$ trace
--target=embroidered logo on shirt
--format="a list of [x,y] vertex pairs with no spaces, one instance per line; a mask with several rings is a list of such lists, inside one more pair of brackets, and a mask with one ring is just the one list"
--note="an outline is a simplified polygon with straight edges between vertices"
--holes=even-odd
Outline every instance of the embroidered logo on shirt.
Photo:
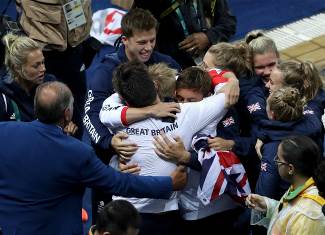
[[229,125],[235,124],[235,122],[233,118],[234,117],[230,117],[228,118],[223,121],[222,122],[223,126],[226,127],[231,126]]
[[303,111],[303,115],[309,114],[312,115],[314,114],[314,111],[309,109],[310,110],[307,110]]
[[262,110],[261,109],[259,102],[256,103],[251,105],[248,105],[247,108],[250,113],[252,113],[258,110]]
[[261,166],[261,171],[265,171],[266,173],[267,169],[267,163],[262,163]]

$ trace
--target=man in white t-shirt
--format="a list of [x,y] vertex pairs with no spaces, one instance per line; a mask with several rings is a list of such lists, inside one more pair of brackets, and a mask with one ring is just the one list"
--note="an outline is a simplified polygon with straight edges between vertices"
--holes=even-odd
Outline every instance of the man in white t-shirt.
[[[101,121],[114,132],[121,130],[127,133],[129,137],[127,140],[137,144],[139,148],[133,156],[128,164],[136,163],[141,167],[140,175],[166,175],[176,167],[176,164],[163,160],[154,153],[153,138],[163,132],[168,136],[172,137],[179,136],[184,142],[186,148],[189,149],[193,137],[196,133],[205,128],[212,122],[218,122],[226,112],[226,99],[223,93],[209,97],[200,102],[180,104],[181,112],[176,114],[176,119],[172,122],[166,122],[162,119],[149,118],[132,124],[126,127],[111,128],[121,123],[126,124],[126,120],[130,120],[126,111],[129,107],[140,108],[155,104],[160,101],[157,94],[153,81],[149,76],[146,67],[142,64],[138,62],[129,62],[118,67],[113,77],[113,84],[115,89],[123,100],[128,106],[121,106],[116,95],[109,98],[104,102],[100,117]],[[178,210],[178,202],[176,193],[168,200],[126,198],[143,214],[155,214],[164,212],[164,215],[168,216],[168,212],[172,212]],[[132,121],[138,121],[135,117]],[[164,233],[168,235],[173,233]],[[119,115],[112,115],[114,113]]]

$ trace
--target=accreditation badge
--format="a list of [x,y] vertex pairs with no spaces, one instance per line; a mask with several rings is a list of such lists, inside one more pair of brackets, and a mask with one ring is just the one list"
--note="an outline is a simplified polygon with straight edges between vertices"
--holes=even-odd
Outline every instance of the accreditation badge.
[[86,18],[82,7],[82,3],[81,0],[72,0],[67,3],[63,5],[63,8],[65,17],[68,27],[69,31],[70,31],[76,28],[85,24],[86,22]]

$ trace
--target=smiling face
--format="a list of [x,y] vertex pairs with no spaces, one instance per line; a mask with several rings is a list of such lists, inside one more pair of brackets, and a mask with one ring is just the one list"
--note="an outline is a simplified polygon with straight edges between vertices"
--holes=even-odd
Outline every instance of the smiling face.
[[154,28],[148,31],[134,31],[132,36],[130,37],[125,37],[122,39],[125,46],[125,50],[127,57],[130,61],[135,60],[139,60],[139,61],[144,63],[148,61],[152,53],[156,43],[156,29]]
[[256,74],[257,75],[262,77],[264,83],[267,83],[270,77],[271,72],[276,66],[278,62],[278,58],[275,52],[267,52],[263,54],[255,54],[253,59],[254,65],[254,70]]
[[32,51],[27,55],[26,62],[22,67],[23,77],[24,75],[23,79],[26,80],[31,83],[37,85],[41,84],[43,81],[46,69],[45,70],[44,57],[42,51],[39,49],[37,49]]
[[276,66],[272,71],[270,75],[270,79],[269,80],[266,84],[265,86],[269,89],[270,93],[275,91],[283,87],[284,85],[284,80],[282,71],[280,71]]

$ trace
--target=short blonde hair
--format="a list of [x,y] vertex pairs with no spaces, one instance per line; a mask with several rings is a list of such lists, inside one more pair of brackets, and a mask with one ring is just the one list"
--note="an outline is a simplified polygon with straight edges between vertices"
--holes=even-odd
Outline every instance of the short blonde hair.
[[157,92],[158,90],[158,95],[162,101],[165,97],[174,97],[175,93],[176,83],[177,70],[172,68],[168,67],[168,65],[164,63],[158,63],[149,66],[148,69],[149,76],[151,77],[158,87]]
[[29,53],[33,51],[38,49],[42,49],[40,45],[37,42],[30,38],[26,36],[20,36],[9,33],[3,37],[3,43],[5,46],[5,60],[4,62],[8,70],[15,80],[16,79],[20,79],[24,77],[22,69],[23,65],[27,62],[27,57]]

